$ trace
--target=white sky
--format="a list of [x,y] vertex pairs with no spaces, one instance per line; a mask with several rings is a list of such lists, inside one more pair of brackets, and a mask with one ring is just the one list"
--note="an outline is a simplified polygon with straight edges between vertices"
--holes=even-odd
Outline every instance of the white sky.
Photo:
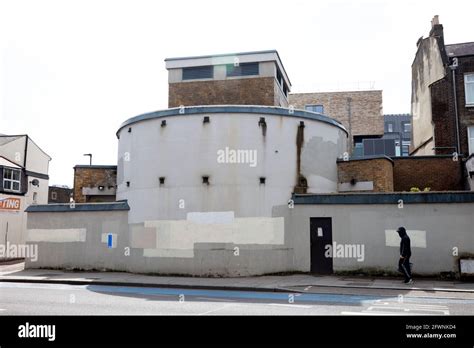
[[219,1],[193,0],[151,1],[139,0],[49,1],[0,0],[0,134],[27,134],[54,159],[50,162],[50,184],[66,184],[72,186],[74,165],[89,163],[83,153],[94,153],[93,164],[116,164],[117,144],[115,133],[121,123],[130,117],[167,107],[167,73],[163,59],[169,57],[274,49],[278,50],[293,85],[292,92],[309,92],[361,86],[369,86],[369,82],[375,82],[375,88],[384,90],[384,113],[410,113],[411,65],[416,49],[416,41],[422,35],[427,37],[433,15],[438,14],[445,30],[445,43],[474,41],[474,1],[382,1],[303,0],[293,1],[259,0]]

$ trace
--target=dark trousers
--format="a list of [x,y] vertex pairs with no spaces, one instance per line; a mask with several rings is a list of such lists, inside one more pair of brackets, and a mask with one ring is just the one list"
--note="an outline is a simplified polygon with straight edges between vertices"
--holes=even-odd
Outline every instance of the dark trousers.
[[399,268],[400,272],[402,272],[405,278],[405,281],[409,281],[410,280],[412,276],[411,277],[410,259],[408,258],[400,258],[399,261]]

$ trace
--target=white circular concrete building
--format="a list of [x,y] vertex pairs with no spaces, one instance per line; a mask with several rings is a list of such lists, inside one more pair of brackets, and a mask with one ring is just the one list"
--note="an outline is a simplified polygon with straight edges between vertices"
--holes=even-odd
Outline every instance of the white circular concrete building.
[[287,204],[293,192],[329,193],[337,191],[337,170],[336,161],[346,150],[347,132],[340,123],[323,115],[307,111],[267,106],[198,106],[176,108],[145,114],[129,119],[122,124],[117,133],[119,141],[118,158],[117,200],[127,200],[131,208],[129,215],[130,224],[153,220],[184,220],[189,212],[233,212],[235,217],[270,217],[274,206]]

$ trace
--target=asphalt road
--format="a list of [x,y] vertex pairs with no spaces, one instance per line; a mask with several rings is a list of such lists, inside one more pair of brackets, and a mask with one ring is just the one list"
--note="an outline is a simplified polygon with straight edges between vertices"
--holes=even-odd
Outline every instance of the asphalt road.
[[111,286],[17,283],[0,282],[0,315],[405,315],[474,315],[474,293],[459,293],[407,292],[403,294],[392,291],[368,289],[336,289],[308,288],[294,289],[305,293],[292,292],[291,288],[287,293],[185,289]]

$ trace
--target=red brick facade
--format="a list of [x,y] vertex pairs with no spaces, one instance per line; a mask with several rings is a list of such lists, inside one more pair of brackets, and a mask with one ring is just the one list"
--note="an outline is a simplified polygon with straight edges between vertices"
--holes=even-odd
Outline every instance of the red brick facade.
[[355,183],[360,182],[373,182],[373,192],[398,192],[409,191],[413,188],[417,188],[421,190],[428,188],[432,191],[449,191],[464,190],[464,184],[462,170],[462,160],[454,161],[452,156],[416,156],[414,157],[393,157],[391,161],[389,158],[377,158],[358,160],[342,161],[338,161],[338,178],[339,184],[353,182],[355,188]]
[[[448,69],[447,74],[444,78],[431,85],[432,119],[434,126],[435,154],[451,154],[456,151],[457,141],[454,96],[452,72]],[[474,56],[458,57],[458,67],[455,71],[456,86],[457,104],[459,122],[460,144],[460,153],[468,156],[468,126],[474,126],[474,107],[466,107],[465,93],[464,74],[469,73],[474,73]]]
[[394,191],[410,191],[411,187],[416,187],[422,190],[427,187],[432,191],[441,191],[464,190],[462,170],[462,160],[454,161],[452,156],[416,156],[412,157],[400,157],[394,158]]

